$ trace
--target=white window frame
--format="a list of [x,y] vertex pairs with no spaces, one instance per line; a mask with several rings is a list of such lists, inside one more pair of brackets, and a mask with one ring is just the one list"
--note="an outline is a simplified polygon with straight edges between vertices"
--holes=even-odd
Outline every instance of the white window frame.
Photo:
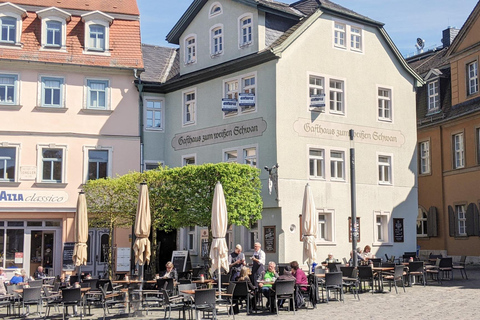
[[455,205],[455,214],[457,215],[458,223],[457,227],[458,235],[461,236],[467,236],[467,229],[466,220],[467,222],[466,215],[466,206],[462,204],[463,205]]
[[[229,112],[223,112],[223,119],[230,117],[241,115],[248,113],[253,113],[257,111],[257,78],[257,72],[252,72],[223,80],[223,92],[222,97],[225,98],[236,99],[238,107],[236,113],[235,111]],[[249,107],[243,107],[238,105],[238,99],[240,93],[252,93],[252,90],[255,95],[255,106]],[[244,81],[252,78],[254,79],[254,85],[250,85],[246,86]],[[235,84],[236,88],[232,90],[230,88],[230,84]]]
[[223,8],[221,4],[222,3],[217,2],[213,2],[210,7],[208,13],[209,11],[209,19],[220,15],[223,13]]
[[[318,221],[319,219],[317,234],[316,245],[323,246],[334,245],[336,244],[335,235],[335,209],[329,209],[321,208],[316,210]],[[321,236],[321,232],[322,224],[323,224],[325,235],[324,239]],[[324,221],[325,222],[321,223],[321,216],[324,216]]]
[[[188,34],[184,39],[184,48],[185,46],[184,55],[184,62],[186,65],[191,64],[195,64],[197,61],[197,35],[195,34]],[[192,41],[194,42],[189,42]]]
[[[110,110],[110,104],[111,84],[109,79],[91,78],[86,78],[85,81],[85,109],[94,110]],[[93,83],[101,83],[105,84],[105,107],[103,107],[91,106],[90,103],[92,90],[91,89],[91,84]]]
[[89,151],[107,151],[108,155],[107,170],[107,177],[112,177],[112,173],[113,151],[113,147],[97,146],[83,146],[83,180],[86,184],[89,179],[88,175],[89,171],[89,161],[90,163],[89,155]]
[[[326,152],[324,148],[320,148],[310,147],[308,149],[308,156],[309,162],[308,166],[309,176],[310,179],[317,179],[324,180],[326,179],[325,164],[326,156]],[[320,156],[311,154],[311,151],[319,151],[323,154]],[[321,175],[317,175],[319,165],[320,165]],[[313,176],[312,173],[312,164],[313,166]]]
[[[84,49],[83,53],[88,54],[105,55],[110,56],[110,25],[114,22],[114,17],[99,11],[94,11],[82,15],[82,20],[84,23]],[[90,26],[94,25],[98,25],[103,26],[105,31],[104,36],[104,48],[92,47],[90,44]]]
[[[328,161],[329,165],[330,179],[332,181],[346,181],[346,154],[344,150],[338,149],[330,149],[329,152],[329,157]],[[339,153],[343,154],[341,159],[332,157],[332,153]],[[338,171],[338,164],[341,163],[341,167],[343,176],[339,178]],[[332,169],[335,168],[335,174],[332,174]],[[332,166],[335,164],[334,168]]]
[[[378,183],[380,185],[393,185],[393,154],[377,153],[377,169],[378,175],[377,173]],[[382,161],[380,161],[381,158],[385,158],[388,162]]]
[[[47,108],[65,108],[65,78],[63,77],[44,75],[40,75],[39,80],[39,94],[40,92],[39,99],[39,106]],[[46,89],[45,82],[48,81],[53,81],[58,81],[60,85],[59,91],[60,95],[60,101],[58,105],[56,104],[47,104],[45,103],[46,93]]]
[[[71,14],[58,8],[51,7],[36,12],[37,16],[41,19],[42,29],[41,42],[42,50],[67,51],[66,43],[67,23],[71,18]],[[60,39],[60,44],[48,43],[48,24],[52,22],[60,23],[59,35]]]
[[[329,80],[329,92],[328,99],[329,109],[330,113],[336,114],[340,114],[344,115],[345,113],[345,83],[343,80],[331,78]],[[339,83],[341,84],[341,88],[336,88],[336,85],[333,89],[331,85],[333,83],[331,82]],[[338,106],[340,102],[340,111],[338,107]],[[332,98],[332,94],[334,95],[333,100]],[[333,110],[332,107],[332,102],[333,104]],[[337,98],[341,97],[341,99]]]
[[[254,252],[254,243],[257,242],[261,242],[260,234],[261,226],[261,221],[259,220],[251,227],[253,228],[249,228],[242,226],[241,229],[241,244],[243,248],[243,252],[246,254],[250,254]],[[253,242],[251,238],[253,234],[254,240],[253,238]]]
[[[225,40],[224,35],[224,29],[225,31],[223,24],[217,24],[213,26],[212,26],[210,30],[210,54],[212,58],[222,55],[223,55],[224,51]],[[217,31],[220,30],[219,34]]]
[[[12,3],[7,2],[0,5],[0,18],[9,17],[15,20],[15,41],[4,41],[0,39],[0,47],[9,48],[13,47],[19,49],[23,46],[21,39],[22,34],[22,30],[23,18],[27,17],[28,15],[26,10]],[[0,35],[1,33],[1,23],[0,21]]]
[[[193,154],[182,155],[182,166],[191,165],[197,165],[197,158],[196,154],[197,153]],[[194,163],[192,164],[187,164],[187,162],[189,159],[193,159],[194,161]]]
[[163,160],[144,160],[143,169],[143,171],[147,171],[154,170],[154,168],[148,168],[149,166],[154,165],[156,170],[159,166],[163,167],[165,165]]
[[[426,211],[421,208],[418,208],[418,213],[416,222],[417,226],[417,234],[416,232],[417,237],[428,237],[428,231],[427,227],[428,223],[428,215]],[[420,227],[421,233],[418,233],[418,227]]]
[[[19,156],[20,158],[20,153],[21,145],[16,143],[0,142],[0,148],[14,148],[15,150],[15,159],[14,161],[15,171],[13,179],[0,178],[0,183],[11,182],[13,183],[18,182],[19,175],[19,171],[20,167],[19,168],[20,161]],[[6,162],[8,159],[0,157],[0,161],[5,163],[6,166]],[[6,174],[6,167],[5,169],[4,168]]]
[[[390,230],[392,230],[391,212],[387,211],[374,211],[373,218],[373,227],[374,233],[373,246],[392,245],[392,240],[391,242],[392,235]],[[377,220],[377,218],[380,218],[380,224]],[[379,229],[380,231],[383,234],[379,234]]]
[[[144,131],[164,131],[164,123],[165,119],[164,115],[165,109],[165,99],[160,97],[144,96]],[[155,122],[155,114],[160,113],[160,121],[159,126],[154,126]],[[149,102],[159,103],[161,108],[149,107]],[[148,126],[149,113],[151,112],[153,115],[152,122],[152,126]]]
[[464,134],[465,133],[461,132],[452,135],[452,141],[453,147],[452,145],[453,155],[453,168],[456,169],[460,169],[465,167],[465,149]]
[[[181,245],[182,249],[184,248],[189,251],[190,255],[198,255],[198,237],[199,227],[195,226],[190,226],[181,229],[182,235],[182,241]],[[189,239],[191,234],[192,236],[193,243],[191,245],[191,249]]]
[[[197,90],[196,88],[192,88],[187,90],[182,91],[182,127],[184,127],[197,124],[196,123],[197,111]],[[190,100],[188,100],[188,106],[187,104],[186,96],[193,93],[194,95],[194,99]],[[186,112],[189,106],[192,106],[192,110],[190,112]],[[187,115],[190,114],[190,120],[187,121]]]
[[[253,14],[251,13],[245,13],[238,18],[238,24],[239,48],[245,48],[253,44],[253,32],[254,28],[253,27]],[[246,34],[247,40],[244,39],[244,31],[246,31]],[[250,19],[250,22],[246,24],[243,22],[247,20]]]
[[440,109],[440,81],[439,79],[435,79],[435,80],[428,82],[427,86],[428,94],[428,112],[432,112],[436,111]]
[[[244,164],[250,164],[246,162],[252,161],[252,159],[256,159],[255,160],[256,165],[253,167],[257,167],[259,162],[258,161],[259,157],[258,148],[258,144],[251,144],[253,145],[248,145],[240,146],[232,148],[227,148],[222,150],[222,161],[227,162],[234,162]],[[246,152],[251,149],[255,149],[255,155],[254,157],[250,156],[246,156]],[[237,158],[236,159],[227,157],[231,153],[235,153],[237,154]]]
[[236,149],[231,149],[223,150],[223,161],[226,162],[238,163],[239,158],[238,149],[234,148]]
[[[379,121],[386,122],[392,122],[393,118],[393,88],[386,86],[377,86],[377,90],[378,112],[377,116]],[[387,96],[379,94],[385,92],[389,95]]]
[[467,96],[475,94],[479,92],[479,88],[478,65],[478,60],[477,60],[467,64]]
[[[347,93],[347,82],[345,78],[339,77],[313,72],[307,72],[307,85],[308,89],[307,100],[306,104],[308,113],[311,113],[310,108],[310,98],[312,94],[325,94],[325,113],[337,116],[347,116]],[[341,93],[342,103],[340,111],[337,111],[336,105],[337,93]],[[330,86],[330,80],[340,82],[342,83],[342,89],[332,88]],[[330,109],[330,105],[331,101],[330,96],[331,93],[335,93],[335,110]],[[311,84],[310,80],[314,78],[319,80],[323,83],[320,85],[316,84]]]
[[423,141],[419,142],[419,159],[420,157],[419,166],[419,173],[422,174],[429,174],[431,173],[430,152],[430,140],[425,140],[427,141]]
[[332,44],[333,48],[344,51],[349,51],[357,53],[363,53],[364,51],[365,42],[364,31],[365,27],[362,25],[339,19],[335,19],[337,20],[332,20]]
[[13,96],[13,101],[9,102],[8,100],[7,91],[7,86],[12,86],[11,84],[1,84],[0,82],[0,87],[6,86],[5,87],[5,101],[0,101],[0,105],[19,105],[18,98],[19,100],[19,89],[20,87],[19,76],[18,74],[6,73],[0,71],[0,77],[3,77],[13,79],[13,91],[14,91]]
[[[52,143],[54,144],[37,144],[37,178],[36,182],[43,184],[53,184],[51,185],[65,184],[67,181],[67,172],[66,168],[67,158],[67,153],[68,149],[67,145],[59,145]],[[61,168],[62,177],[61,181],[49,180],[43,180],[43,149],[62,149],[62,170]]]

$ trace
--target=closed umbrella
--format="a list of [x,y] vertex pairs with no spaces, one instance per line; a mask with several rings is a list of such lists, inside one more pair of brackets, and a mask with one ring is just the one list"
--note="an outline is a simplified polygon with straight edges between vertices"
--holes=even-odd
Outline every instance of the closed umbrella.
[[227,228],[227,223],[228,217],[226,204],[223,189],[221,183],[217,182],[215,188],[212,206],[211,224],[213,240],[210,251],[210,258],[212,261],[212,267],[211,269],[212,273],[218,268],[218,288],[220,294],[221,292],[221,268],[223,267],[227,272],[229,271],[228,258],[228,248],[225,239]]
[[308,183],[305,188],[302,211],[302,226],[303,242],[304,246],[303,247],[304,263],[306,260],[309,266],[316,260],[316,241],[318,225],[318,219],[316,213],[313,194]]
[[141,267],[142,274],[139,276],[143,279],[143,266],[145,263],[149,263],[151,254],[150,249],[150,242],[148,238],[150,234],[151,222],[150,206],[149,201],[148,188],[146,183],[141,183],[140,188],[139,198],[136,215],[134,231],[136,238],[133,248],[135,256],[135,263],[138,263]]
[[81,265],[86,265],[87,261],[87,252],[88,230],[88,220],[86,200],[84,191],[80,192],[78,197],[77,204],[75,219],[75,228],[74,232],[75,238],[75,245],[73,254],[72,259],[75,266],[79,268],[78,271],[79,276],[81,272]]

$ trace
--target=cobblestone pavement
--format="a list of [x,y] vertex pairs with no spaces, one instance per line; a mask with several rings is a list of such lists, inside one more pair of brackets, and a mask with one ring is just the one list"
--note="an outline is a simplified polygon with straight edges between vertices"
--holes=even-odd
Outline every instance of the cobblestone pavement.
[[[296,312],[295,319],[301,320],[320,319],[342,319],[353,318],[357,320],[364,319],[441,319],[445,318],[462,319],[480,319],[480,266],[468,266],[467,270],[468,280],[462,280],[460,272],[455,271],[453,280],[447,280],[439,284],[435,281],[429,281],[426,287],[417,284],[406,288],[406,294],[400,287],[398,295],[392,287],[392,292],[388,292],[388,284],[385,289],[387,293],[373,293],[368,292],[360,294],[360,301],[356,300],[351,293],[346,293],[344,302],[332,301],[328,303],[321,303],[314,309],[301,309]],[[235,320],[250,320],[277,317],[265,311],[250,315],[246,315],[243,308],[240,313],[235,316]],[[163,319],[164,311],[156,308],[147,315],[130,315],[130,318],[147,319]],[[93,315],[85,316],[84,319],[103,319],[103,311],[100,307],[92,309]],[[294,312],[280,311],[279,318],[291,319]],[[225,314],[226,308],[220,308],[218,319],[233,319]],[[112,314],[108,315],[107,319],[128,318],[124,315],[114,314],[117,310],[112,310]],[[176,319],[179,311],[172,311],[172,317]],[[0,309],[0,317],[5,313],[5,309]],[[36,319],[35,315],[31,315],[26,319]],[[62,318],[57,314],[53,318]],[[5,317],[5,319],[12,319],[15,317]],[[80,319],[78,316],[71,319]],[[55,314],[53,308],[51,314]]]

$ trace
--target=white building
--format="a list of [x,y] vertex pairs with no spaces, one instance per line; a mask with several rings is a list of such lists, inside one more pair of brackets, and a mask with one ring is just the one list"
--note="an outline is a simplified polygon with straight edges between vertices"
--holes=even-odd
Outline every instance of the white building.
[[[259,240],[267,252],[267,259],[280,262],[303,261],[300,224],[304,187],[308,182],[313,190],[320,224],[317,240],[318,260],[323,260],[330,251],[338,258],[348,257],[351,246],[349,239],[350,196],[349,129],[355,130],[357,210],[360,226],[359,246],[371,245],[377,256],[402,254],[416,249],[415,227],[417,211],[415,89],[421,80],[407,65],[383,28],[382,24],[328,1],[303,0],[290,5],[267,0],[221,1],[203,1],[195,0],[166,37],[168,41],[179,46],[179,50],[163,49],[163,58],[145,60],[146,73],[142,76],[144,111],[144,160],[174,166],[232,161],[250,164],[262,169],[264,211],[262,220],[250,230],[233,226],[229,234],[229,247],[240,242],[247,253],[252,251],[254,241]],[[200,261],[199,228],[191,227],[180,232],[178,248],[190,248],[194,261]],[[268,193],[268,174],[263,168],[278,164],[278,192]],[[275,238],[273,247],[264,240],[273,230]],[[401,229],[394,238],[394,221]],[[235,111],[222,111],[222,98],[224,107],[234,107]],[[324,111],[319,111],[322,100],[325,104]]]

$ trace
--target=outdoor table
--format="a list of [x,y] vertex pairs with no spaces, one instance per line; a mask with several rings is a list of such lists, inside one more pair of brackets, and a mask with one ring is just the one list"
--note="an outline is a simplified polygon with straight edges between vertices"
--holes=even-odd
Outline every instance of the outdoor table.
[[395,270],[395,268],[393,267],[373,267],[372,270],[377,274],[379,283],[379,287],[377,291],[374,292],[380,293],[384,293],[383,286],[383,272]]
[[207,279],[203,280],[195,280],[191,282],[194,283],[198,285],[198,286],[202,288],[206,288],[207,287],[215,282],[213,279]]

